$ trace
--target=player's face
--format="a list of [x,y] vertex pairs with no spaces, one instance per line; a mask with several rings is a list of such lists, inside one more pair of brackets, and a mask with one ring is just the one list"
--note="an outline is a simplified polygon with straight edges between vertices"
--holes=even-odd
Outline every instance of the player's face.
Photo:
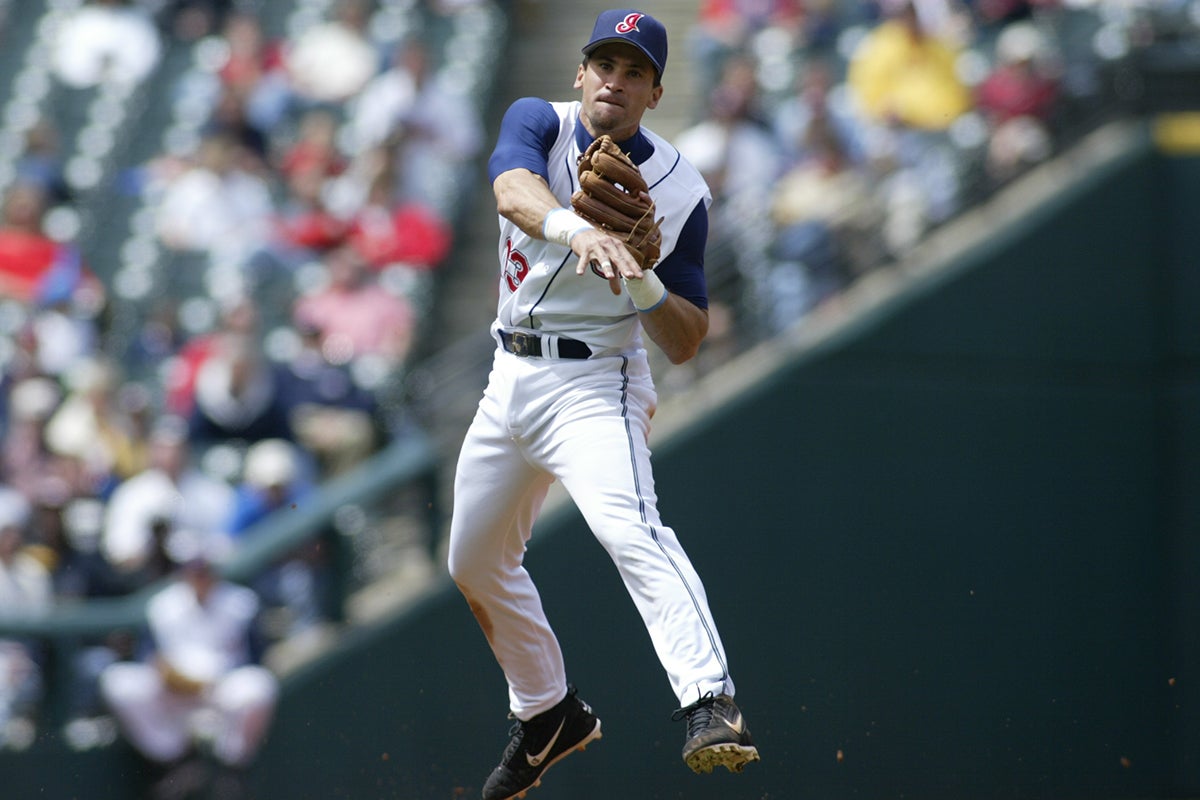
[[662,85],[654,86],[655,71],[648,58],[635,48],[625,44],[615,43],[598,47],[579,68],[574,87],[582,91],[582,120],[589,133],[596,137],[607,133],[616,141],[627,139],[636,132],[645,111],[656,107],[662,94]]

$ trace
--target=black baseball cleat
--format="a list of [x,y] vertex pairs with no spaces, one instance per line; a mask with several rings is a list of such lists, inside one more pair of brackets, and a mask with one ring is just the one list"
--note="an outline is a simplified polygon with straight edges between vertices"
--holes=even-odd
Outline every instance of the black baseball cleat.
[[601,723],[588,705],[577,698],[575,687],[569,687],[567,696],[557,705],[527,721],[517,721],[509,731],[511,739],[503,754],[501,762],[493,771],[485,783],[482,794],[483,800],[508,800],[525,797],[528,790],[539,785],[542,776],[549,767],[576,750],[583,751],[592,740],[601,738]]
[[672,720],[687,719],[687,738],[682,754],[685,763],[696,773],[710,773],[715,766],[723,766],[732,772],[741,772],[748,763],[759,760],[760,756],[742,714],[729,695],[714,696],[710,693],[693,704],[677,710],[672,716]]

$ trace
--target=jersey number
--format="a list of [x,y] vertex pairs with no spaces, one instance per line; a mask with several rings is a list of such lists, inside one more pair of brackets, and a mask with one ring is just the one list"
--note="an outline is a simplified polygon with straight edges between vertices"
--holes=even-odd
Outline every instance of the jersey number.
[[511,238],[506,241],[506,255],[503,267],[503,278],[511,292],[516,292],[522,282],[527,276],[530,270],[529,263],[526,257],[518,250],[512,248]]

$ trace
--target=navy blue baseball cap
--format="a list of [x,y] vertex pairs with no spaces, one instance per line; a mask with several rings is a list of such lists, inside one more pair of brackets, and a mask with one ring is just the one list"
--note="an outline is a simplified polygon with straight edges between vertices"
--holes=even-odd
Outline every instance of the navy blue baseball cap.
[[582,50],[586,56],[603,44],[617,42],[629,44],[641,50],[650,60],[661,78],[664,71],[668,50],[666,29],[661,23],[646,13],[632,9],[615,9],[601,12],[597,18],[591,37]]

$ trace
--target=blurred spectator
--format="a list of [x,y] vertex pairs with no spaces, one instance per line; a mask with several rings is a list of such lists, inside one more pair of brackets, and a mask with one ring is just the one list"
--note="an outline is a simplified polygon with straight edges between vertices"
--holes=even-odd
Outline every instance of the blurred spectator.
[[409,354],[416,328],[416,317],[406,298],[384,287],[362,257],[352,246],[346,245],[330,251],[324,259],[329,283],[297,299],[294,311],[295,323],[320,331],[322,348],[329,359],[336,363],[345,363],[365,357],[378,358],[393,366],[401,366]]
[[9,397],[9,425],[0,444],[3,448],[0,466],[0,481],[14,487],[26,498],[36,499],[48,494],[60,502],[74,495],[78,487],[72,462],[49,450],[45,436],[46,423],[61,403],[62,393],[57,383],[47,377],[33,376],[19,381],[12,387]]
[[379,55],[367,32],[370,8],[368,0],[336,0],[330,19],[305,30],[284,46],[284,61],[291,88],[302,105],[342,103],[361,90],[379,70]]
[[[29,183],[19,183],[10,188],[0,210],[0,297],[11,297],[28,304],[39,302],[44,294],[60,297],[90,284],[96,284],[95,278],[84,266],[77,248],[54,241],[44,231],[43,222],[47,209],[47,196],[40,187]],[[98,284],[91,290],[99,292]]]
[[267,41],[260,19],[254,14],[240,9],[226,17],[221,28],[221,37],[227,48],[226,56],[217,73],[224,87],[234,95],[245,98],[250,96],[268,72],[280,66],[280,56],[278,47]]
[[46,209],[45,193],[32,184],[17,184],[6,193],[0,215],[0,294],[29,302],[35,297],[39,283],[60,256],[60,247],[42,231],[42,218]]
[[349,230],[349,223],[344,216],[330,207],[327,197],[331,179],[345,172],[347,164],[336,143],[337,119],[327,109],[313,109],[303,113],[297,137],[278,160],[277,171],[284,188],[284,195],[276,217],[274,235],[270,244],[253,259],[256,270],[265,273],[281,270],[290,276],[291,271],[315,259],[344,240]]
[[396,171],[392,164],[395,151],[385,146],[373,150],[380,160],[380,168],[369,181],[365,201],[353,217],[348,235],[350,243],[376,272],[394,266],[425,272],[437,269],[449,254],[452,243],[452,232],[448,223],[435,209],[416,198],[399,199],[395,186]]
[[765,31],[777,31],[783,33],[790,42],[798,43],[802,41],[801,31],[807,15],[806,4],[800,0],[704,0],[699,9],[695,23],[689,34],[692,59],[700,77],[698,84],[703,87],[714,85],[725,68],[728,59],[746,54],[752,50],[754,39]]
[[70,87],[85,88],[108,82],[130,85],[137,85],[150,74],[161,58],[161,42],[152,18],[132,0],[89,0],[85,5],[69,13],[59,27],[53,44],[52,64],[55,75]]
[[168,29],[178,41],[191,42],[207,35],[221,26],[225,18],[235,5],[235,0],[153,0],[151,7],[161,7],[158,12],[158,17],[164,28]]
[[292,403],[292,425],[299,443],[316,458],[319,476],[326,478],[340,474],[357,465],[376,450],[381,442],[381,426],[382,420],[378,419],[379,405],[373,393],[363,388],[354,378],[347,364],[335,364],[327,358],[321,346],[321,335],[318,329],[299,325],[296,329],[300,339],[299,351],[288,363],[290,380],[286,391]]
[[34,185],[41,190],[49,203],[65,202],[71,197],[71,191],[65,179],[59,129],[51,117],[42,117],[25,133],[25,149],[15,162],[16,182]]
[[957,47],[930,32],[922,20],[916,3],[911,0],[901,0],[888,17],[867,33],[855,49],[848,67],[847,82],[863,114],[872,122],[925,131],[944,131],[962,114],[971,108],[971,94],[956,72]]
[[[751,60],[739,57],[728,61],[721,80],[710,92],[707,117],[679,134],[674,141],[679,150],[705,177],[713,194],[713,205],[710,214],[710,242],[718,240],[729,244],[725,252],[749,290],[747,297],[757,320],[761,311],[769,306],[774,289],[769,282],[765,249],[771,238],[769,211],[770,193],[763,188],[774,184],[784,167],[782,151],[777,139],[757,113],[758,91]],[[720,258],[712,258],[713,273],[720,268]]]
[[386,67],[347,103],[348,127],[356,152],[361,152],[381,144],[392,138],[400,121],[417,100],[417,77],[408,64],[411,60],[418,69],[424,69],[422,46],[417,40],[398,43],[391,48]]
[[270,171],[271,145],[269,133],[258,126],[251,117],[245,99],[232,89],[221,88],[209,118],[203,129],[203,136],[225,136],[235,142],[241,155],[240,166],[251,174],[267,177]]
[[[303,462],[304,453],[287,440],[275,439],[260,441],[251,446],[246,453],[242,477],[236,489],[235,505],[227,527],[234,553],[259,524],[274,514],[301,507],[315,495],[315,488],[308,476],[308,465]],[[279,560],[256,578],[253,585],[265,604],[273,613],[265,635],[269,641],[312,631],[325,616],[322,606],[323,581],[325,567],[320,540],[314,540]]]
[[885,204],[883,238],[888,254],[898,258],[907,252],[929,228],[946,220],[959,210],[962,198],[962,175],[965,159],[947,135],[952,125],[974,106],[972,95],[956,69],[961,45],[934,33],[931,28],[940,18],[933,14],[927,23],[918,10],[923,7],[910,0],[904,0],[889,9],[889,16],[866,34],[853,51],[846,81],[856,108],[867,128],[868,149],[873,162],[883,170],[878,188]]
[[1029,19],[1038,9],[1049,9],[1059,6],[1063,0],[976,0],[969,4],[972,12],[983,29],[1001,28],[1013,21]]
[[710,91],[707,117],[680,133],[675,139],[676,146],[704,175],[716,200],[741,205],[764,202],[762,188],[770,185],[778,176],[783,165],[780,147],[772,132],[761,116],[758,106],[758,89],[752,61],[739,57],[728,62],[719,83]]
[[995,44],[995,66],[976,89],[977,106],[987,120],[990,129],[987,163],[988,175],[998,180],[1004,180],[1049,156],[1052,149],[1052,127],[1061,89],[1061,71],[1049,44],[1032,22],[1013,22],[1002,30]]
[[397,200],[423,202],[444,216],[462,192],[471,162],[479,153],[484,142],[484,132],[479,110],[451,76],[438,71],[426,44],[413,37],[396,44],[391,68],[377,77],[348,109],[358,152],[388,142],[397,149],[393,163],[397,171],[395,189]]
[[55,600],[59,603],[84,601],[91,598],[124,595],[130,588],[99,550],[104,523],[105,505],[100,499],[87,497],[67,498],[48,496],[40,499],[34,506],[35,521],[32,526],[36,532],[41,559],[50,570]]
[[275,129],[281,122],[287,111],[291,91],[283,62],[282,43],[268,40],[258,16],[243,9],[228,15],[221,30],[222,39],[228,48],[226,58],[218,72],[224,95],[235,100],[241,105],[248,125],[265,133]]
[[845,157],[849,163],[865,168],[869,166],[869,155],[866,148],[864,124],[856,115],[844,84],[838,84],[834,67],[825,59],[813,58],[803,62],[796,79],[794,91],[771,108],[768,118],[773,132],[780,144],[786,161],[791,165],[812,156],[814,140],[822,142],[830,136],[836,138]]
[[323,254],[344,241],[350,230],[350,224],[332,211],[325,200],[326,174],[320,165],[313,163],[292,170],[286,177],[286,193],[276,218],[274,235],[271,243],[251,259],[257,283],[270,279],[272,274],[280,272],[290,276],[293,271],[310,262],[321,258]]
[[46,281],[39,304],[32,309],[26,326],[36,341],[36,365],[45,374],[57,377],[66,376],[74,367],[92,357],[99,348],[100,338],[100,317],[105,300],[102,287],[88,275],[81,282],[73,275],[60,285],[53,279]]
[[240,481],[236,489],[234,503],[229,517],[225,522],[225,531],[236,542],[257,524],[279,509],[296,507],[311,497],[314,487],[308,479],[301,453],[292,442],[281,439],[267,439],[256,442],[247,449]]
[[144,404],[132,405],[121,401],[136,398],[135,394],[119,392],[121,380],[118,368],[107,360],[97,358],[85,361],[75,366],[68,375],[68,393],[46,424],[45,439],[50,451],[75,463],[90,493],[105,494],[117,482],[145,468],[146,458]]
[[814,306],[827,299],[880,259],[877,232],[882,216],[871,171],[853,163],[845,143],[826,117],[818,117],[806,132],[804,156],[795,162],[777,183],[772,194],[771,218],[777,230],[769,252],[774,266],[771,282],[775,289],[771,314],[776,328],[784,328]]
[[[219,764],[242,769],[254,759],[267,733],[277,701],[279,683],[273,674],[258,664],[254,639],[259,600],[253,591],[220,578],[210,563],[196,558],[180,569],[172,582],[152,597],[146,606],[148,656],[143,660],[114,663],[101,673],[100,690],[130,743],[148,760],[166,770],[187,762],[198,743],[205,742]],[[151,797],[166,797],[166,790],[180,790],[181,773],[168,772]]]
[[105,557],[123,573],[128,574],[143,570],[149,560],[161,551],[176,565],[196,556],[222,557],[224,526],[233,507],[233,490],[228,484],[207,474],[192,462],[185,421],[167,417],[158,421],[149,439],[149,467],[118,485],[108,502],[102,544]]
[[787,155],[789,166],[772,191],[771,216],[777,231],[771,250],[778,266],[801,271],[789,281],[778,275],[771,280],[777,287],[796,286],[799,292],[779,292],[779,299],[790,295],[793,308],[779,315],[779,322],[796,319],[798,310],[806,310],[842,287],[849,279],[875,265],[882,257],[878,231],[882,212],[875,193],[875,172],[866,148],[861,122],[849,111],[844,88],[835,86],[832,68],[822,60],[807,62],[794,95],[773,109],[772,122]]
[[[0,486],[0,617],[26,617],[46,612],[52,604],[52,588],[49,574],[44,565],[24,551],[30,509],[27,501],[20,493],[8,487]],[[38,703],[42,693],[40,655],[34,643],[16,639],[0,639],[0,747],[23,749],[32,743]]]
[[341,174],[346,168],[345,159],[338,148],[337,141],[338,119],[330,110],[318,107],[304,112],[301,117],[296,139],[287,148],[278,165],[279,170],[285,179],[289,178],[300,172],[314,172],[324,178]]
[[215,348],[196,372],[194,404],[189,420],[189,439],[197,446],[206,448],[214,444],[236,440],[247,443],[273,438],[294,439],[290,423],[290,401],[282,392],[284,384],[280,368],[268,360],[259,341],[252,336],[238,333],[222,334],[214,343]]
[[216,328],[196,335],[180,343],[164,369],[164,410],[167,414],[188,419],[192,416],[195,406],[196,381],[200,370],[210,356],[219,351],[223,340],[229,336],[244,336],[254,338],[261,336],[259,311],[251,298],[240,295],[229,298],[221,308]]
[[274,208],[269,185],[263,178],[244,169],[239,163],[241,146],[225,132],[207,136],[202,142],[191,165],[180,174],[168,179],[157,207],[157,228],[160,239],[170,249],[207,254],[212,260],[224,260],[240,266],[253,253],[261,249],[269,239]]

